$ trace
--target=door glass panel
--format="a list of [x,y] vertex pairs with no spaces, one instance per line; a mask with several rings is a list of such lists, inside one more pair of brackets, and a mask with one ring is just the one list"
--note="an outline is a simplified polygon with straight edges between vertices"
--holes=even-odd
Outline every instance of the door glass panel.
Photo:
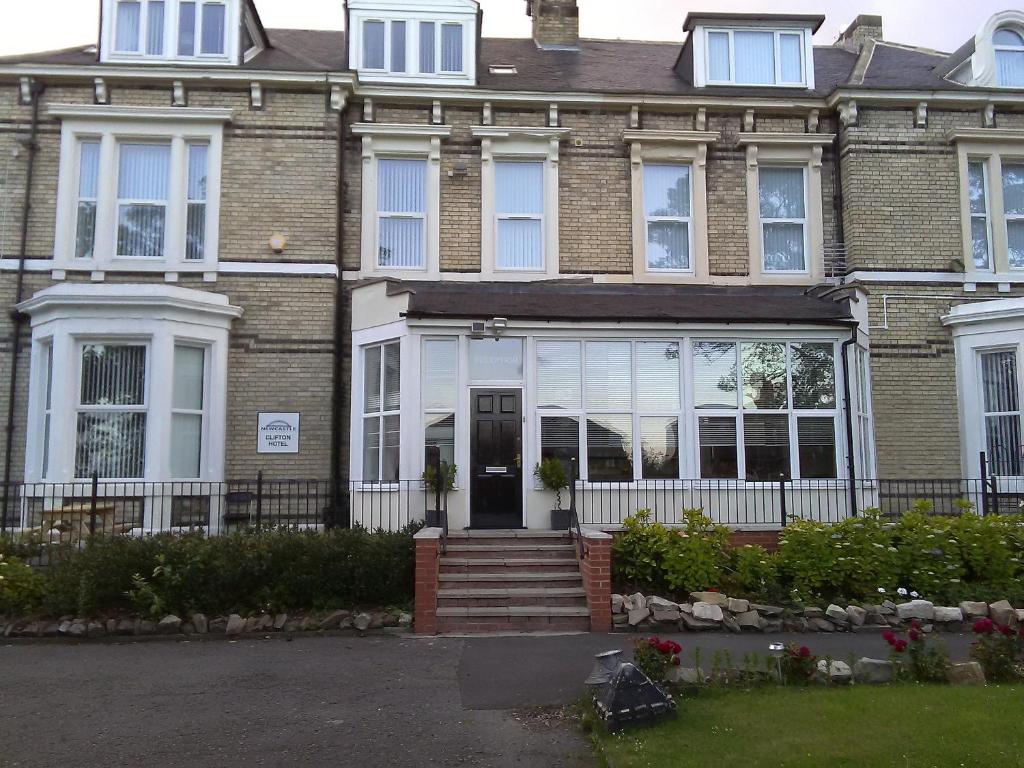
[[475,381],[521,381],[523,376],[523,350],[522,339],[509,338],[499,339],[471,339],[469,348],[470,356],[470,376]]

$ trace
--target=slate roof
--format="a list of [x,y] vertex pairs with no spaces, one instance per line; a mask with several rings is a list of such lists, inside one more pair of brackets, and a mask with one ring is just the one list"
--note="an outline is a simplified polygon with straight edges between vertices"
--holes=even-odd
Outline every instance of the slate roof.
[[437,318],[481,319],[504,317],[513,320],[532,320],[594,322],[795,323],[830,325],[848,325],[854,322],[848,301],[819,296],[800,287],[773,287],[678,285],[599,284],[581,281],[564,280],[523,283],[495,282],[443,282],[390,281],[387,287],[390,295],[409,293],[407,316],[411,318]]
[[948,58],[947,54],[914,49],[880,42],[875,47],[874,52],[864,78],[863,87],[868,88],[889,89],[964,90],[965,86],[943,79],[942,65]]

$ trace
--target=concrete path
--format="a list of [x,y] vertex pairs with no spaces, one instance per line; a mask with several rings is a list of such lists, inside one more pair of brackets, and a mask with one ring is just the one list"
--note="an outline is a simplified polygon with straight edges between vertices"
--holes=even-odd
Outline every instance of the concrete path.
[[[596,652],[631,647],[634,635],[581,635],[538,637],[416,638],[407,636],[320,637],[226,640],[113,643],[11,643],[0,646],[0,767],[67,765],[85,768],[104,766],[335,766],[351,762],[361,768],[431,766],[578,768],[595,765],[589,747],[571,724],[539,708],[570,704],[579,698]],[[816,654],[845,659],[850,653],[886,658],[887,648],[879,635],[729,635],[717,634],[671,635],[684,646],[684,659],[688,664],[697,645],[708,664],[715,650],[728,650],[738,662],[746,652],[768,653],[768,643],[793,641],[809,645]],[[968,636],[944,636],[954,659],[966,658]]]

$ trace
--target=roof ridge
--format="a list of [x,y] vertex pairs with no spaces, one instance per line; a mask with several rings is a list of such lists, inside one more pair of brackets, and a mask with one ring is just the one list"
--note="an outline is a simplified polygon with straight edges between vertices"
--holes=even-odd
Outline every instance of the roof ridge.
[[948,52],[944,52],[934,49],[921,46],[917,46],[889,41],[881,40],[875,40],[876,45],[882,45],[902,50],[910,51],[944,58],[950,55]]

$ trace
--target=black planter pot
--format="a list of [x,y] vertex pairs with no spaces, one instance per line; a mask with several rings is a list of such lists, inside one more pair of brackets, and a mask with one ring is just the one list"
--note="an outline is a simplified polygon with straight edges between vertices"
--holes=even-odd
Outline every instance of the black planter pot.
[[551,526],[552,530],[569,530],[571,517],[569,510],[562,510],[551,510]]
[[426,510],[426,526],[433,528],[441,527],[441,515],[440,511],[434,510]]

